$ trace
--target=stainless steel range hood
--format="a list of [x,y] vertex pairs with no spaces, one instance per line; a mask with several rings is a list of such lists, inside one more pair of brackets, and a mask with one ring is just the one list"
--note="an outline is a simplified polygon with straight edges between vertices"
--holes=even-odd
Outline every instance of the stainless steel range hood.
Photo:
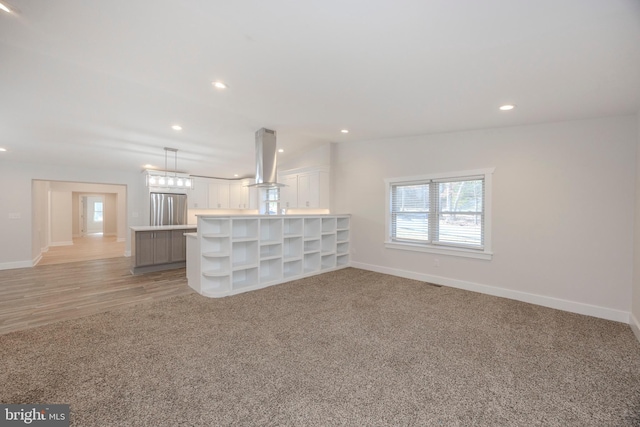
[[255,134],[256,166],[256,177],[255,184],[249,185],[252,187],[265,188],[282,187],[285,185],[277,183],[277,156],[276,133],[273,129],[260,128]]

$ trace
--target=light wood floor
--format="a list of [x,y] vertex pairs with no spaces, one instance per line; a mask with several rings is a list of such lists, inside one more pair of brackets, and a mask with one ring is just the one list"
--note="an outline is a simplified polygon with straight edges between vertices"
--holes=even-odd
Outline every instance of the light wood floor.
[[73,239],[73,245],[50,247],[48,251],[43,253],[40,261],[37,265],[46,265],[107,258],[124,257],[125,249],[125,242],[117,242],[116,236],[104,236],[101,234],[92,234],[82,237]]
[[187,285],[185,268],[133,276],[130,272],[130,258],[122,257],[58,264],[40,265],[30,268],[7,270],[0,271],[0,334],[43,325],[68,319],[86,316],[124,306],[193,292]]

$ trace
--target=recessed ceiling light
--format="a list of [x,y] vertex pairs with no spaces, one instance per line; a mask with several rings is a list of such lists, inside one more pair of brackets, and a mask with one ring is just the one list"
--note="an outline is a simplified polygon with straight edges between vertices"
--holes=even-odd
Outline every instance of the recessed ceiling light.
[[216,81],[212,83],[214,87],[218,88],[219,89],[226,89],[228,87],[225,83],[218,81]]
[[238,177],[239,175],[238,174],[234,174],[234,177]]
[[515,105],[510,104],[506,104],[499,107],[500,110],[503,111],[507,111],[511,110],[515,108]]
[[0,146],[0,152],[5,152],[8,150],[5,148],[1,148]]
[[350,132],[349,131],[348,129],[342,129],[341,132],[342,133],[346,134]]
[[279,154],[280,153],[283,153],[284,151],[284,149],[278,149]]
[[8,13],[12,13],[12,11],[9,7],[2,3],[0,3],[0,10],[2,10]]
[[182,130],[182,127],[179,125],[174,125],[173,124],[172,129],[178,131]]

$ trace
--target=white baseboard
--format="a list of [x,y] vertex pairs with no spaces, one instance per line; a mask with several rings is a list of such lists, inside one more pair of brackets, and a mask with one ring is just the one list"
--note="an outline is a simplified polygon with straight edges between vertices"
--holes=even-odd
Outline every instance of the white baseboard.
[[551,297],[533,294],[459,280],[438,276],[391,268],[378,266],[352,261],[351,266],[353,267],[406,278],[423,281],[435,284],[506,298],[538,305],[561,310],[629,324],[630,320],[630,313],[623,311]]
[[131,256],[131,252],[132,251],[128,250],[124,252],[124,256],[126,257],[130,257]]
[[43,253],[48,252],[49,248],[47,245],[46,247],[42,248],[41,249],[41,253]]
[[[3,263],[0,264],[0,270],[5,270],[23,268],[29,268],[35,266],[34,261],[30,260],[26,260],[28,261],[19,261]],[[39,261],[39,259],[36,260]]]
[[51,242],[49,246],[66,246],[73,245],[73,241],[64,241],[60,242]]
[[37,256],[37,257],[32,260],[32,267],[36,266],[42,259],[42,253]]
[[640,340],[640,323],[636,317],[635,317],[632,312],[630,315],[630,319],[629,323],[631,328],[635,335],[639,342]]
[[126,238],[117,238],[117,240],[115,241],[120,242],[126,242]]

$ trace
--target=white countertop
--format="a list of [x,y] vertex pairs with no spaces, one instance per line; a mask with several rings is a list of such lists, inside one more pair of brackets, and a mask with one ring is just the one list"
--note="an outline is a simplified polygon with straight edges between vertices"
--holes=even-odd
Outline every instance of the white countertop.
[[152,231],[173,230],[196,229],[197,229],[197,225],[166,225],[164,226],[134,226],[128,227],[133,231]]
[[350,217],[352,214],[288,214],[268,215],[264,214],[248,215],[227,215],[205,214],[197,214],[196,217],[215,218],[232,218],[236,219],[238,218],[242,219],[251,218],[280,218],[311,217]]

